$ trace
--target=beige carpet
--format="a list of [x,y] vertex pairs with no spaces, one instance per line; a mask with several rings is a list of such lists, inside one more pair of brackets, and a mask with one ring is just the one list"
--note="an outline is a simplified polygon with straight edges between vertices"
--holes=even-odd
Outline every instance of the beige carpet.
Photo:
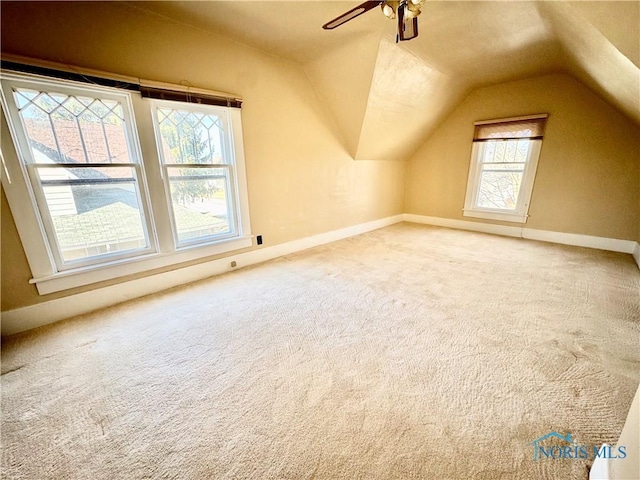
[[640,378],[640,271],[628,255],[407,224],[401,224],[58,324],[5,340],[2,350],[2,472],[4,478],[63,479],[204,478],[241,479],[585,479],[592,460],[533,460],[532,440],[551,431],[570,433],[581,444],[616,442]]

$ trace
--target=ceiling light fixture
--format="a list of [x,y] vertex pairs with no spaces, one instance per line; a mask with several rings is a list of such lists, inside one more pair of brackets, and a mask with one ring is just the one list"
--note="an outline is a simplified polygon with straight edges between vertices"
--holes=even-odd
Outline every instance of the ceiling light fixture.
[[384,15],[390,19],[395,19],[397,14],[398,8],[400,2],[398,1],[387,0],[381,3],[381,8]]
[[418,16],[421,12],[421,8],[423,5],[425,0],[407,0],[405,14],[405,18],[414,18]]
[[410,40],[418,36],[418,25],[417,18],[426,0],[371,0],[363,3],[342,14],[324,25],[323,29],[333,29],[378,6],[380,6],[383,13],[388,19],[397,19],[397,29],[396,42]]

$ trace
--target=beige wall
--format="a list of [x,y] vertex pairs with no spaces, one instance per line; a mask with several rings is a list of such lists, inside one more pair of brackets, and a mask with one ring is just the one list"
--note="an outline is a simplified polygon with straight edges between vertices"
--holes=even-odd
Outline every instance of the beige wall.
[[640,209],[637,204],[640,194],[640,129],[571,76],[552,74],[480,89],[473,91],[436,130],[408,162],[406,175],[405,208],[406,213],[474,221],[462,216],[471,149],[474,121],[548,112],[549,116],[541,153],[526,227],[554,231],[633,240],[637,240],[640,226]]
[[[25,2],[19,5],[2,2],[2,51],[5,52],[159,81],[190,84],[195,86],[238,94],[244,98],[242,114],[252,229],[253,234],[262,234],[267,246],[401,213],[403,209],[404,163],[400,162],[373,161],[355,162],[345,151],[301,66],[231,41],[226,38],[174,23],[167,19],[148,15],[114,2],[82,3],[55,3]],[[8,310],[68,295],[108,284],[104,283],[47,296],[39,296],[34,286],[27,284],[31,277],[6,199],[2,193],[2,311]],[[2,149],[13,149],[9,138],[2,137]]]
[[[227,38],[172,22],[113,2],[81,3],[2,2],[2,51],[160,81],[188,84],[238,94],[244,98],[243,122],[253,234],[263,234],[267,246],[404,212],[460,219],[464,199],[474,121],[542,112],[550,114],[534,190],[527,227],[624,239],[640,239],[640,129],[577,81],[565,75],[550,75],[476,90],[442,123],[406,165],[402,162],[353,161],[342,146],[341,139],[300,65],[233,42]],[[31,275],[3,192],[2,197],[2,275],[1,298],[4,311],[107,285],[113,281],[41,297],[28,282]],[[12,149],[9,138],[2,137],[2,149]]]

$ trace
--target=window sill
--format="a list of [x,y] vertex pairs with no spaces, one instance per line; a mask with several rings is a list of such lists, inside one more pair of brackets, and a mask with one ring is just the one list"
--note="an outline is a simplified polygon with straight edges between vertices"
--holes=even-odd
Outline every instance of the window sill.
[[251,235],[221,241],[203,246],[196,246],[165,253],[157,253],[116,261],[101,265],[68,270],[43,277],[31,279],[30,283],[35,284],[40,295],[44,295],[86,285],[114,279],[128,275],[146,272],[155,269],[195,260],[206,257],[234,251],[252,246],[253,242]]
[[509,212],[505,212],[485,210],[469,209],[463,209],[463,216],[468,217],[472,217],[486,219],[509,222],[518,223],[526,223],[528,216],[527,214],[520,214]]

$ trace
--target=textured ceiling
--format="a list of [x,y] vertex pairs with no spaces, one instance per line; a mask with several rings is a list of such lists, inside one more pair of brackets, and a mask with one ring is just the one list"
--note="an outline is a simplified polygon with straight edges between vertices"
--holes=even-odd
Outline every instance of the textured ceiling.
[[[558,66],[556,39],[540,16],[535,2],[428,1],[419,20],[419,38],[400,44],[443,72],[465,76],[471,84],[491,83],[511,77],[520,77],[524,68],[525,75]],[[277,55],[306,64],[334,50],[368,35],[395,37],[396,23],[384,17],[379,9],[375,9],[332,31],[321,30],[321,25],[354,6],[358,2],[290,1],[273,2],[251,1],[229,2],[166,2],[128,2],[135,7],[220,34],[224,34]],[[487,69],[487,62],[494,63]]]
[[578,78],[635,122],[640,123],[640,2],[585,1],[579,2],[549,1],[427,1],[419,18],[419,36],[415,40],[394,44],[395,24],[375,9],[334,30],[322,30],[321,25],[351,8],[359,2],[291,1],[272,2],[252,1],[218,2],[128,2],[128,6],[229,37],[267,52],[299,63],[331,111],[349,152],[355,159],[403,159],[416,149],[437,125],[472,89],[550,72],[564,72]]
[[[419,37],[407,42],[395,43],[395,22],[387,19],[377,8],[333,30],[323,30],[320,26],[359,3],[327,1],[236,1],[55,2],[48,4],[26,2],[18,4],[3,1],[3,13],[42,15],[49,8],[62,11],[61,16],[103,15],[113,23],[123,16],[154,16],[168,22],[199,29],[217,37],[223,36],[286,60],[304,72],[332,116],[344,146],[354,159],[377,160],[402,160],[408,158],[470,91],[486,86],[552,72],[563,72],[575,77],[640,126],[640,1],[426,1],[419,19]],[[13,25],[14,34],[23,29]]]

